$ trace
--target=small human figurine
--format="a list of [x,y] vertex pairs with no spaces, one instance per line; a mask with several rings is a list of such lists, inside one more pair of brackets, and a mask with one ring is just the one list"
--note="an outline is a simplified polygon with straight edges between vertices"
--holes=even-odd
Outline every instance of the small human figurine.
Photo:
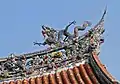
[[2,70],[2,65],[0,65],[0,74],[2,74],[3,68]]
[[16,63],[17,63],[15,55],[13,53],[9,55],[6,62],[4,64],[5,69],[7,69],[9,71],[15,71],[16,66],[17,68]]

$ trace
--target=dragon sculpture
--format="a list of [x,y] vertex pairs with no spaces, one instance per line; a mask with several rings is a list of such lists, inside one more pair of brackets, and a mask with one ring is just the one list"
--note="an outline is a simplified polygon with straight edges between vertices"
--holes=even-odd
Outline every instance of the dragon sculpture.
[[81,30],[81,31],[86,29],[86,27],[91,26],[91,23],[88,21],[83,23],[82,26],[76,26],[74,29],[74,34],[70,34],[68,31],[68,27],[71,25],[77,23],[74,21],[72,22],[68,25],[67,25],[65,29],[58,31],[53,28],[42,26],[43,31],[42,32],[43,36],[45,37],[45,41],[42,43],[40,43],[34,42],[35,46],[36,44],[40,46],[43,45],[50,45],[50,48],[45,49],[47,50],[38,51],[36,52],[23,54],[18,56],[18,55],[11,54],[11,55],[6,58],[0,58],[0,80],[7,80],[20,78],[29,77],[37,75],[43,75],[46,73],[56,72],[63,68],[68,67],[70,67],[76,63],[80,62],[83,60],[85,60],[90,56],[91,52],[95,51],[98,55],[100,52],[100,46],[104,41],[103,37],[102,36],[105,30],[103,27],[104,25],[104,17],[106,13],[106,10],[105,10],[101,19],[100,20],[94,27],[89,30],[83,35],[79,35],[78,31]]

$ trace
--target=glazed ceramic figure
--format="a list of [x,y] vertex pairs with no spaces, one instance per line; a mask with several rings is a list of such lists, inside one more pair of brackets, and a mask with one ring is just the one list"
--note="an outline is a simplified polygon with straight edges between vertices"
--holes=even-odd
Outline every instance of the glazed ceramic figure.
[[77,40],[79,36],[79,31],[82,31],[86,29],[86,27],[88,27],[92,25],[91,22],[87,21],[83,21],[85,22],[80,26],[76,26],[74,29],[74,36]]
[[73,21],[69,23],[65,28],[65,29],[59,31],[58,34],[58,41],[61,41],[59,42],[63,41],[63,36],[65,36],[65,40],[68,36],[72,35],[68,32],[68,29],[71,25],[76,23],[76,21]]

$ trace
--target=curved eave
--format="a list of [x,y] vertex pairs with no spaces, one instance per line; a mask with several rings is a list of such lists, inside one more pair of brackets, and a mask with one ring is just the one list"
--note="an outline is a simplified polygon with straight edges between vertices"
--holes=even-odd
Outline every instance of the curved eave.
[[116,79],[108,72],[106,68],[101,62],[99,58],[95,52],[94,53],[93,51],[92,56],[95,62],[99,68],[105,76],[107,78],[112,82],[116,84]]
[[[63,69],[62,71],[54,73],[53,75],[51,72],[51,74],[40,76],[42,77],[37,76],[39,77],[35,76],[37,77],[32,77],[28,79],[27,78],[23,80],[15,80],[7,82],[7,84],[30,84],[28,83],[33,84],[104,84],[102,83],[107,84],[118,84],[116,80],[114,79],[116,78],[113,78],[102,64],[99,59],[98,56],[97,57],[95,53],[93,53],[93,55],[88,59],[92,60],[85,63],[81,63],[83,64],[73,66],[73,68]],[[6,84],[6,82],[3,82],[3,84]]]

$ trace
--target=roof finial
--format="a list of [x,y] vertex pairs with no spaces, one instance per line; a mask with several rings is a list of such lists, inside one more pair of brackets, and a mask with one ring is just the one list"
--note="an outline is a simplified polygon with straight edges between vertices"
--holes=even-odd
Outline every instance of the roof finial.
[[107,4],[104,10],[104,12],[101,19],[102,21],[104,19],[105,15],[107,12]]

